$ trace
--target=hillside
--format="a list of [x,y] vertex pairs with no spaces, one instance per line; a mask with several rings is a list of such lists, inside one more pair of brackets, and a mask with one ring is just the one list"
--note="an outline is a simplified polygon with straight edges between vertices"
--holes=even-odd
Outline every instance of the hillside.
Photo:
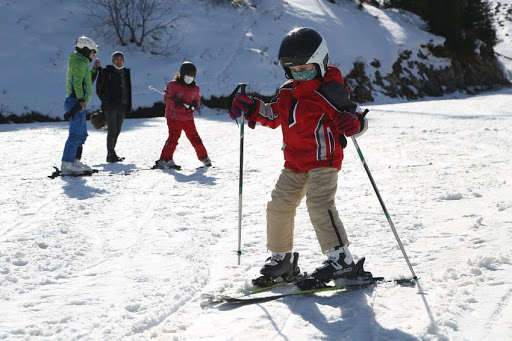
[[[328,42],[331,62],[340,67],[362,102],[372,99],[376,103],[418,98],[427,95],[439,95],[457,90],[457,82],[452,86],[441,86],[427,78],[453,74],[444,70],[452,64],[449,59],[434,56],[428,45],[440,45],[444,40],[425,31],[425,23],[414,14],[393,10],[384,10],[365,4],[361,9],[352,1],[297,0],[291,1],[262,0],[253,6],[236,6],[203,0],[175,0],[168,15],[179,17],[171,44],[177,47],[169,56],[157,56],[129,47],[125,49],[126,64],[132,71],[134,107],[150,107],[161,98],[148,90],[148,84],[162,89],[184,60],[190,60],[199,67],[198,79],[204,99],[227,96],[239,82],[248,83],[251,92],[270,97],[284,80],[283,70],[277,65],[277,53],[282,37],[295,26],[310,26],[319,30]],[[110,62],[110,54],[121,47],[107,44],[101,36],[96,37],[91,26],[91,19],[82,1],[70,1],[48,0],[33,2],[14,0],[0,0],[0,42],[4,48],[2,52],[3,78],[0,95],[0,112],[5,116],[35,112],[52,117],[61,118],[67,58],[78,35],[92,36],[101,47],[98,56],[104,65]],[[500,32],[503,42],[496,48],[505,55],[510,52],[505,35],[511,20],[506,19]],[[505,18],[510,7],[509,0],[499,1],[503,4],[497,14]],[[491,64],[487,73],[491,83],[499,81]],[[100,101],[95,97],[91,104],[90,110],[97,109]],[[476,90],[486,88],[491,84],[469,87]],[[503,65],[510,68],[510,60],[502,58]],[[397,65],[401,65],[397,74]]]

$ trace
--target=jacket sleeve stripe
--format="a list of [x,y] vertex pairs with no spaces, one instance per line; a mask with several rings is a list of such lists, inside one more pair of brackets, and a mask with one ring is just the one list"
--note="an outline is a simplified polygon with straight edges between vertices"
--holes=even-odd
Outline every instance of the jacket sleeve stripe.
[[289,120],[288,125],[290,129],[292,127],[297,123],[296,118],[296,113],[298,102],[294,99],[290,108],[289,116]]
[[328,159],[327,158],[327,151],[325,142],[326,140],[324,132],[324,129],[323,122],[325,118],[325,114],[323,114],[318,122],[317,126],[315,130],[315,139],[317,146],[317,160],[319,161]]

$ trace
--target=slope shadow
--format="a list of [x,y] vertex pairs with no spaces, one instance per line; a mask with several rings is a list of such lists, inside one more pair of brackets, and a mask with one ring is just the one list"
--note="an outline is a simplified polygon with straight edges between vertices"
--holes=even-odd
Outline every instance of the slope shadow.
[[[334,293],[328,296],[322,296],[318,295],[305,297],[292,297],[282,301],[289,306],[291,312],[299,316],[324,334],[326,340],[418,340],[417,337],[397,329],[386,329],[377,322],[373,308],[367,301],[367,296],[371,296],[372,288],[369,288],[361,290],[347,293]],[[321,311],[321,306],[328,306],[334,309],[340,309],[340,316],[336,320],[327,318],[324,312]],[[281,330],[277,331],[282,334]]]
[[[373,287],[346,293],[334,293],[323,296],[319,294],[284,297],[281,301],[289,307],[290,313],[301,317],[304,321],[313,326],[324,335],[318,339],[335,341],[344,340],[378,340],[417,341],[418,337],[396,329],[386,329],[377,322],[373,308],[368,303],[366,297],[372,295]],[[276,331],[280,339],[287,340],[293,340],[286,330],[282,329],[283,324],[275,321],[273,314],[267,307],[266,303],[255,304],[265,312],[268,320]],[[216,307],[221,311],[229,311],[244,306],[236,305],[221,305]],[[330,319],[321,310],[321,306],[333,308],[329,313]],[[336,319],[332,318],[335,309],[340,309],[340,316]]]
[[62,179],[65,183],[62,188],[65,194],[70,198],[74,198],[80,200],[85,200],[93,197],[98,194],[105,194],[109,192],[103,189],[95,188],[87,185],[85,177],[63,177]]
[[186,170],[183,169],[179,171],[171,169],[166,169],[160,170],[164,173],[171,175],[173,175],[176,181],[185,183],[188,182],[196,182],[200,184],[209,185],[215,185],[217,179],[212,176],[207,176],[206,173],[209,170],[206,168],[197,168],[194,172],[186,174]]
[[[132,172],[145,169],[147,168],[139,168],[133,163],[126,163],[120,162],[114,163],[110,163],[104,162],[106,163],[102,163],[91,165],[95,168],[103,167],[102,168],[104,172],[110,172],[109,175],[112,174],[112,175],[117,174],[122,174],[126,173],[127,175]],[[151,167],[147,167],[148,171]]]

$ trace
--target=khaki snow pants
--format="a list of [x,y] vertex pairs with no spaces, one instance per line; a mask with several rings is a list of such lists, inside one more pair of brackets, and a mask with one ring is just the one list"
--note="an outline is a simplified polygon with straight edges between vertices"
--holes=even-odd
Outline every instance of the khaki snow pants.
[[284,168],[271,194],[271,200],[267,206],[267,248],[273,252],[287,252],[293,249],[294,220],[296,209],[305,195],[306,203],[310,218],[323,253],[331,248],[343,245],[348,246],[349,242],[345,230],[337,212],[334,201],[337,188],[338,170],[334,168],[317,168],[304,173],[296,173]]

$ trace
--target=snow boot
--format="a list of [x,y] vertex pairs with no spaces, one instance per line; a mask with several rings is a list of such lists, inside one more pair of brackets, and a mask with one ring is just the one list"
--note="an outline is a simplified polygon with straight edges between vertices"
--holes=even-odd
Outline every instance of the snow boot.
[[109,152],[107,156],[106,161],[110,163],[114,163],[122,161],[122,158],[118,157],[116,153],[114,152]]
[[175,164],[173,160],[172,159],[167,161],[162,160],[158,160],[156,163],[155,167],[159,169],[177,169],[177,170],[181,169],[181,166]]
[[82,163],[80,159],[75,159],[74,164],[75,165],[79,167],[81,167],[84,172],[91,172],[92,170],[93,169],[89,166],[83,163]]
[[62,161],[61,168],[61,174],[63,175],[67,175],[84,174],[86,171],[79,165],[74,162]]
[[205,167],[211,167],[212,165],[211,161],[209,157],[206,157],[206,158],[202,160],[202,164],[203,163]]
[[260,272],[262,276],[252,280],[253,285],[260,288],[270,286],[280,282],[289,282],[293,280],[293,278],[300,275],[300,269],[298,266],[298,261],[299,255],[297,252],[277,253],[273,252],[271,257],[269,257]]
[[343,246],[330,249],[326,252],[328,259],[324,261],[322,266],[318,267],[311,276],[319,281],[324,282],[340,278],[352,279],[358,276],[359,269],[356,267],[351,254],[347,247]]
[[264,265],[260,271],[261,274],[265,276],[273,276],[273,277],[290,275],[293,274],[293,256],[292,252],[280,253],[272,252],[272,256],[267,259]]

